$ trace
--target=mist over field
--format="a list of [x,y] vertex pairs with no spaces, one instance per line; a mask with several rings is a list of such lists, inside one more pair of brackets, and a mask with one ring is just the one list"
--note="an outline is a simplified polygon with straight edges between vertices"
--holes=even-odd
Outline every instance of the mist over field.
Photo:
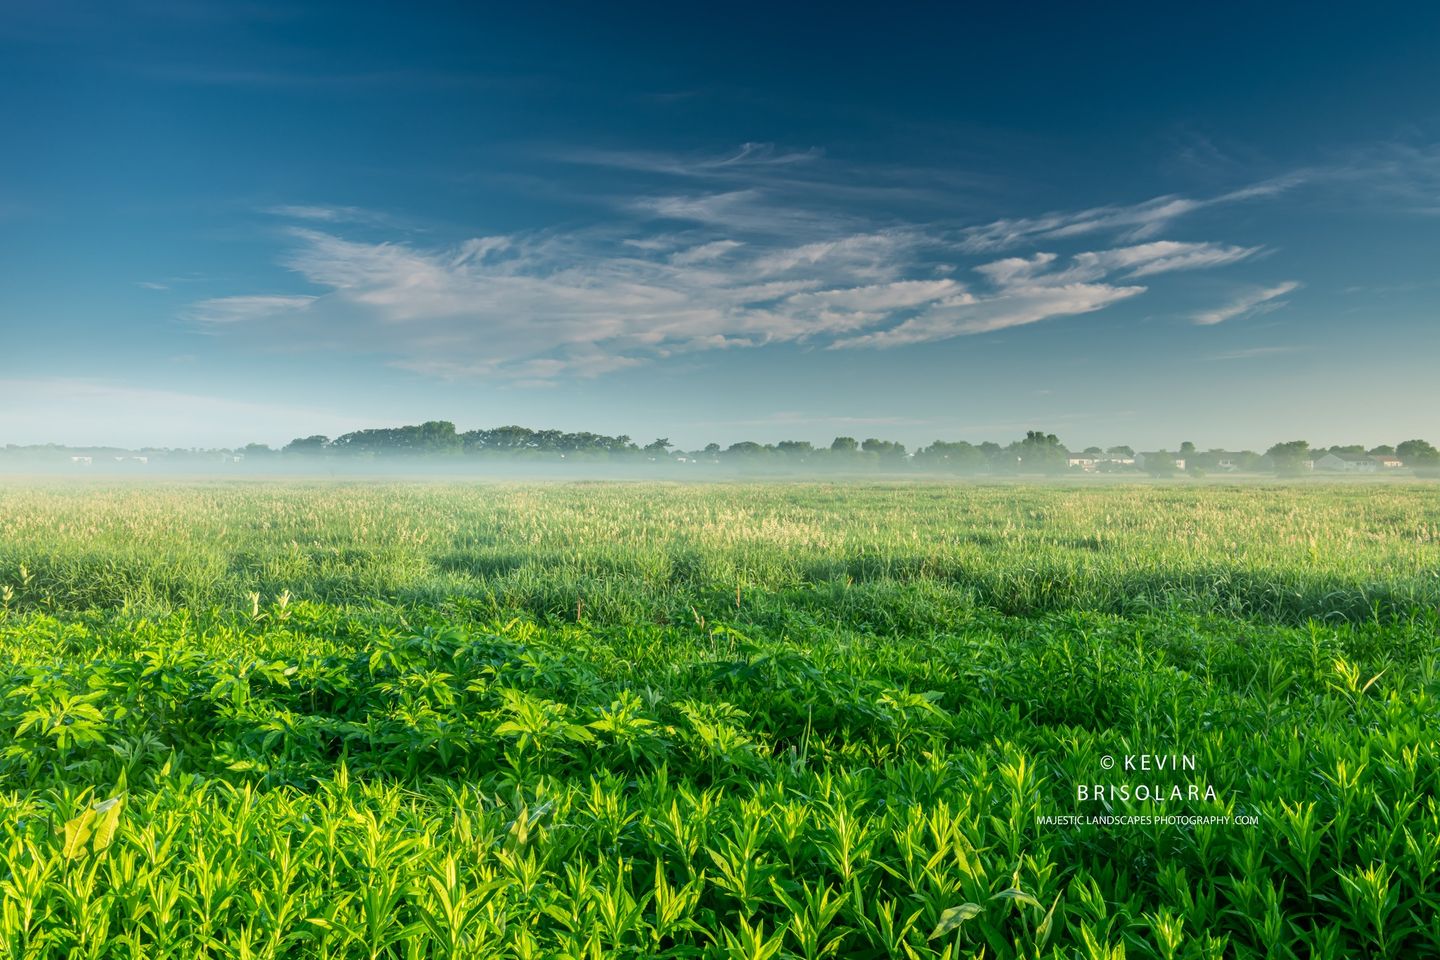
[[827,446],[794,439],[762,444],[750,440],[686,451],[662,437],[642,446],[628,437],[509,426],[460,432],[449,421],[429,421],[423,424],[355,431],[333,439],[319,434],[296,438],[278,450],[256,442],[237,449],[139,449],[7,445],[0,453],[0,471],[30,475],[144,477],[206,475],[218,477],[373,476],[587,479],[652,479],[710,481],[749,476],[796,477],[1049,478],[1107,477],[1118,480],[1183,476],[1194,481],[1213,475],[1231,479],[1262,476],[1305,477],[1430,478],[1440,476],[1440,451],[1427,441],[1414,439],[1367,448],[1363,443],[1312,448],[1305,440],[1277,443],[1264,452],[1200,448],[1185,440],[1174,450],[1138,451],[1127,445],[1070,449],[1055,434],[1033,429],[1008,444],[938,440],[912,451],[898,441],[837,436]]

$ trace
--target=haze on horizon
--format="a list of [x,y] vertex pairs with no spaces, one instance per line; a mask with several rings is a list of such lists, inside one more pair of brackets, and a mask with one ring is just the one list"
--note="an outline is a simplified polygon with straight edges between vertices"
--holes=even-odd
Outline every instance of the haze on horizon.
[[875,436],[916,447],[937,439],[1008,442],[1032,428],[1056,432],[1070,446],[1265,448],[1278,440],[1376,444],[1439,435],[1440,247],[1440,8],[1326,11],[1325,17],[1239,5],[1207,7],[1205,22],[1154,8],[968,10],[934,4],[878,17],[873,7],[676,9],[667,5],[435,8],[423,16],[385,5],[60,1],[12,4],[0,22],[0,359],[0,442],[223,447],[444,418],[465,429],[506,424],[670,439],[680,446]]

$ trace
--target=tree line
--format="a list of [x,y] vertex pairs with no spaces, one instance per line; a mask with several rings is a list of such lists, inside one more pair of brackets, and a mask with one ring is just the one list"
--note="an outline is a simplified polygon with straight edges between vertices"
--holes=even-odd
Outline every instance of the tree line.
[[816,446],[811,441],[787,440],[764,444],[752,441],[738,441],[726,447],[714,442],[695,450],[683,450],[663,437],[642,446],[626,435],[608,436],[586,432],[576,433],[511,426],[460,432],[449,421],[433,421],[418,425],[360,430],[332,439],[319,435],[295,439],[278,451],[252,444],[241,451],[248,455],[367,457],[423,456],[428,457],[496,456],[505,458],[670,460],[705,462],[770,462],[778,464],[849,465],[869,463],[882,466],[914,465],[971,472],[990,472],[1003,468],[1035,472],[1059,472],[1067,466],[1068,452],[1055,434],[1036,430],[1006,446],[991,442],[938,441],[911,453],[903,443],[875,438],[836,437],[828,446]]
[[[1128,445],[1070,450],[1056,434],[1034,429],[1008,444],[937,440],[912,452],[903,443],[877,438],[835,437],[828,446],[805,441],[710,443],[696,450],[682,450],[663,436],[641,446],[629,436],[530,428],[514,425],[460,432],[450,421],[429,421],[422,424],[358,430],[334,438],[318,435],[297,438],[278,449],[256,442],[234,450],[185,450],[151,449],[138,452],[171,461],[219,457],[235,461],[389,460],[393,459],[650,462],[724,463],[781,469],[800,467],[850,469],[859,467],[961,474],[1057,474],[1082,469],[1113,473],[1146,473],[1162,477],[1182,472],[1197,475],[1213,472],[1271,472],[1282,475],[1298,473],[1328,452],[1341,456],[1396,457],[1419,472],[1440,471],[1440,451],[1427,441],[1417,439],[1371,447],[1360,444],[1313,447],[1303,439],[1274,444],[1265,451],[1199,450],[1192,442],[1183,442],[1175,449],[1139,453]],[[54,445],[22,447],[8,444],[0,454],[13,459],[55,459],[77,451],[122,461],[149,459],[118,448],[71,448]]]
[[[1362,444],[1313,447],[1305,440],[1277,443],[1262,453],[1254,451],[1200,450],[1188,440],[1172,451],[1160,450],[1138,455],[1131,446],[1089,447],[1074,453],[1055,434],[1033,429],[1006,446],[993,442],[937,441],[910,452],[903,443],[875,438],[835,437],[827,447],[802,440],[784,440],[774,443],[739,441],[724,447],[715,442],[695,450],[684,451],[663,437],[642,446],[629,437],[532,429],[514,425],[460,432],[449,421],[431,421],[420,425],[359,430],[331,440],[321,435],[295,439],[278,451],[282,455],[388,456],[551,455],[694,460],[752,460],[818,464],[869,461],[883,465],[909,464],[920,467],[961,472],[1057,473],[1073,466],[1073,459],[1087,459],[1102,468],[1123,469],[1143,460],[1138,469],[1158,473],[1215,469],[1227,466],[1246,471],[1273,470],[1284,473],[1331,452],[1338,455],[1395,456],[1410,466],[1440,466],[1440,451],[1427,441],[1416,439],[1368,448]],[[250,446],[247,452],[270,453],[269,447]]]

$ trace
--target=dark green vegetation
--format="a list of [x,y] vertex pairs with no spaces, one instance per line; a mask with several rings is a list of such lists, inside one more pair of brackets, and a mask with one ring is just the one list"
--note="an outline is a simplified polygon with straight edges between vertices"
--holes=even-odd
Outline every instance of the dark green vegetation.
[[[430,421],[417,425],[359,430],[331,439],[321,434],[297,438],[278,450],[254,442],[236,450],[73,448],[54,445],[0,447],[0,467],[122,470],[179,469],[304,472],[409,467],[458,473],[509,466],[584,472],[608,467],[622,474],[638,469],[651,476],[715,479],[717,471],[778,476],[892,474],[1014,477],[1087,473],[1171,477],[1182,471],[1193,477],[1258,473],[1298,476],[1309,471],[1385,472],[1410,477],[1440,476],[1440,452],[1427,441],[1415,439],[1368,448],[1361,444],[1312,447],[1304,439],[1275,444],[1263,455],[1254,451],[1202,450],[1183,440],[1176,452],[1139,452],[1126,445],[1068,449],[1057,435],[1034,429],[1008,444],[937,440],[910,453],[902,442],[872,438],[835,437],[828,446],[817,447],[809,441],[711,443],[687,452],[661,437],[642,447],[629,437],[510,426],[460,432],[450,421]],[[1350,467],[1322,460],[1328,452],[1347,459]]]
[[[1440,662],[1440,502],[1427,486],[1248,487],[1156,486],[597,485],[507,486],[220,484],[0,490],[0,951],[10,957],[1419,957],[1440,955]],[[1213,786],[1216,799],[1078,801],[1078,785]],[[1250,823],[1068,824],[1041,819],[1109,815],[1256,818]],[[1194,770],[1106,771],[1101,758],[1151,754],[1193,757]]]

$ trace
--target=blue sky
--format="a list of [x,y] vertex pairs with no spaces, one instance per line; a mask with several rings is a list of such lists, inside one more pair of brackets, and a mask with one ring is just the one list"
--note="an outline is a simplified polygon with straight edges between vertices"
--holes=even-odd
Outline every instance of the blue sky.
[[1298,437],[1325,444],[1440,437],[1440,262],[1440,7],[1249,6],[962,9],[957,5],[841,6],[521,4],[397,4],[18,2],[0,20],[0,441],[222,446],[443,417],[464,428],[512,423],[704,442],[879,436],[916,444],[939,438],[1006,441],[1035,426],[1071,444],[1258,446]]

